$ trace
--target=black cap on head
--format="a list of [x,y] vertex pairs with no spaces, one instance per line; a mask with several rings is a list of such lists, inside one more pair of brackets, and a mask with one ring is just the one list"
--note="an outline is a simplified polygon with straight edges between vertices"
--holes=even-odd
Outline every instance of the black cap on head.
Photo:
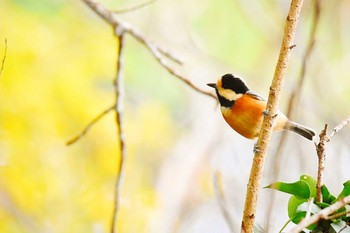
[[244,81],[239,78],[234,76],[231,74],[226,74],[222,76],[221,80],[222,84],[222,88],[226,89],[230,89],[234,91],[237,94],[242,94],[246,93],[249,89],[244,82]]

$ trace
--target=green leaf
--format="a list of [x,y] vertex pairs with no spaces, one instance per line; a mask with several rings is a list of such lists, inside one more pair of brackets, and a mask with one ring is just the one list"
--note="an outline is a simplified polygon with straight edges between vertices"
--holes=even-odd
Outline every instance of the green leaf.
[[[292,217],[292,222],[296,224],[298,224],[306,215],[306,211],[301,211],[303,212],[297,212],[293,218]],[[312,230],[316,228],[317,227],[317,223],[315,223],[307,227],[307,229]]]
[[311,197],[315,197],[316,195],[316,181],[310,176],[306,175],[302,175],[299,181],[293,183],[277,182],[273,183],[268,186],[264,188],[269,188],[277,190],[283,192],[291,194],[301,199],[308,199]]
[[312,197],[316,198],[316,180],[310,176],[308,175],[304,175],[300,176],[300,181],[303,181],[307,183],[309,187],[310,191],[310,196],[308,198]]
[[[297,207],[295,211],[294,215],[292,219],[293,223],[298,224],[305,216],[309,208],[310,203],[306,201],[307,202],[304,202],[298,206]],[[310,211],[312,215],[318,213],[321,209],[316,204],[312,203],[311,202],[311,207]],[[316,223],[311,225],[306,229],[312,230],[316,228],[317,224],[318,223]]]
[[291,196],[288,203],[288,216],[291,220],[294,217],[297,212],[297,210],[298,206],[302,204],[303,203],[308,201],[308,199],[302,199],[298,198],[295,196]]
[[318,206],[323,209],[329,207],[330,205],[330,204],[322,202],[321,203],[317,203]]
[[335,199],[336,201],[336,198],[331,194],[330,193],[328,189],[325,185],[322,185],[321,189],[323,201],[323,203],[331,204]]
[[291,219],[293,223],[298,224],[306,215],[306,211],[304,212],[296,212],[296,213]]
[[338,200],[346,196],[350,195],[350,180],[348,181],[343,184],[344,188],[343,189],[339,195],[336,200]]

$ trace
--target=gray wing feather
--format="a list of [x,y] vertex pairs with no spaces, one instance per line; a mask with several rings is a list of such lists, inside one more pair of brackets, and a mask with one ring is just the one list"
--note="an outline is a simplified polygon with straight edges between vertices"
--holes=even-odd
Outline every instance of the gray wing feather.
[[266,101],[266,99],[265,99],[259,95],[249,90],[249,91],[245,93],[247,94],[258,100]]

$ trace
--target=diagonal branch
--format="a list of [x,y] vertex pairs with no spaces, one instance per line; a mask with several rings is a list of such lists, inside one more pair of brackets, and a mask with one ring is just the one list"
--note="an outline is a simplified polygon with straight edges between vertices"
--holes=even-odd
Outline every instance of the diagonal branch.
[[144,37],[141,32],[140,32],[129,24],[125,22],[118,18],[117,14],[105,8],[102,4],[95,0],[83,0],[89,7],[109,24],[114,28],[121,28],[124,32],[129,34],[146,47],[156,59],[169,73],[177,78],[196,91],[208,96],[215,98],[215,97],[212,93],[200,88],[195,86],[189,79],[181,75],[169,66],[165,60],[162,56],[166,57],[175,62],[179,64],[183,64],[180,60],[176,58],[170,53],[163,48],[157,46]]
[[[125,22],[118,18],[117,14],[112,11],[108,9],[103,5],[97,1],[95,0],[83,0],[91,9],[109,24],[114,28],[118,27],[123,28],[124,32],[129,34],[141,43],[144,44],[149,44],[153,45],[153,43],[148,40],[135,28],[126,22]],[[179,59],[175,57],[163,48],[154,45],[159,52],[173,61],[179,64],[183,64],[182,63]]]
[[350,213],[350,210],[347,210],[345,211],[331,215],[327,216],[325,219],[326,220],[330,220],[338,218],[345,216]]
[[66,142],[66,146],[71,145],[78,141],[79,140],[88,133],[91,127],[93,126],[101,119],[111,111],[114,110],[114,105],[106,109],[98,115],[92,120],[87,124],[87,125],[78,135],[71,139]]
[[203,94],[207,95],[211,97],[216,98],[211,92],[203,90],[200,88],[196,86],[188,79],[179,74],[178,72],[171,68],[167,62],[161,55],[159,51],[151,44],[145,43],[144,45],[148,48],[159,63],[171,74],[176,77],[183,82],[189,86],[193,89]]
[[241,232],[253,233],[253,227],[255,219],[259,189],[263,171],[265,156],[266,158],[268,145],[271,137],[273,122],[278,109],[277,107],[281,91],[284,78],[285,78],[290,57],[290,53],[294,40],[298,20],[302,6],[304,0],[292,0],[289,12],[287,18],[281,48],[272,83],[270,89],[268,101],[262,126],[257,143],[255,147],[255,152],[248,184],[244,210]]
[[350,123],[350,115],[349,117],[345,119],[341,122],[335,127],[332,130],[332,131],[327,134],[327,139],[326,137],[327,142],[330,141],[331,137],[332,137],[336,134],[344,127]]

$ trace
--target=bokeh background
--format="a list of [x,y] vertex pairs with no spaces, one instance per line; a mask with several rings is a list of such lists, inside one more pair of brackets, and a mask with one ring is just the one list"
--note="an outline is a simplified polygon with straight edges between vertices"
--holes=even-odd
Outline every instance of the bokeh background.
[[[116,42],[111,28],[81,1],[55,0],[1,0],[0,5],[0,55],[2,59],[7,38],[7,55],[0,83],[0,232],[19,232],[109,232],[112,213],[116,169],[119,154],[114,116],[112,112],[97,123],[84,138],[69,147],[64,143],[77,134],[97,115],[114,103],[112,80],[115,74]],[[213,187],[213,173],[220,174],[220,183],[225,196],[225,205],[238,232],[240,225],[254,142],[246,139],[231,130],[222,119],[216,101],[194,91],[165,71],[142,45],[128,35],[125,50],[125,114],[127,155],[121,191],[121,204],[118,226],[119,232],[230,232],[220,210]],[[267,96],[278,54],[289,1],[199,0],[158,0],[139,10],[119,15],[123,19],[138,28],[146,38],[164,47],[183,61],[183,65],[170,64],[178,71],[202,88],[227,72],[242,76],[253,90]],[[350,114],[350,28],[349,1],[322,1],[320,27],[316,36],[316,46],[307,68],[306,80],[294,120],[320,131],[326,122],[332,127]],[[301,174],[317,175],[317,159],[313,143],[290,133],[280,164],[282,170],[279,180],[295,182]],[[342,183],[350,179],[350,159],[349,148],[350,130],[349,126],[335,136],[327,147],[327,164],[324,181],[336,195],[342,188]],[[303,56],[312,25],[313,1],[305,1],[290,64],[279,108],[284,110],[298,79]],[[277,232],[287,219],[287,195],[278,192],[270,223],[266,219],[271,191],[262,188],[256,222],[264,227],[269,226],[269,232]],[[262,181],[264,186],[272,182],[274,154],[281,133],[274,133]],[[100,1],[111,9],[122,9],[142,3],[138,0]]]

